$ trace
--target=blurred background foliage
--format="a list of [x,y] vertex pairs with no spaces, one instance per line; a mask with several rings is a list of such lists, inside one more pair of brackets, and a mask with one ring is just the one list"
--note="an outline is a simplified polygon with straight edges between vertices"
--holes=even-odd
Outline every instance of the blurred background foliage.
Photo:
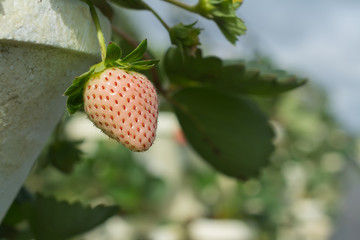
[[[276,130],[276,151],[271,160],[271,165],[262,170],[260,178],[240,182],[220,174],[199,160],[198,156],[179,137],[177,128],[172,130],[172,141],[178,146],[179,152],[171,153],[180,155],[182,169],[177,170],[182,173],[180,184],[174,185],[166,178],[149,169],[142,154],[131,153],[122,146],[108,139],[98,140],[91,150],[80,155],[80,159],[76,159],[72,174],[67,174],[51,162],[47,164],[39,164],[25,184],[29,192],[40,192],[46,196],[51,195],[58,199],[65,199],[71,202],[76,201],[92,205],[100,203],[121,206],[118,216],[132,226],[135,233],[131,238],[123,237],[118,239],[150,239],[151,232],[159,226],[180,226],[174,233],[175,239],[188,239],[188,225],[200,218],[224,220],[229,219],[236,219],[247,224],[257,239],[329,239],[339,203],[339,179],[349,165],[354,166],[348,155],[357,142],[340,128],[328,110],[326,94],[315,86],[308,86],[289,94],[285,94],[275,99],[264,99],[258,100],[271,116],[273,126]],[[169,213],[170,209],[180,207],[181,198],[188,198],[190,194],[191,199],[180,218]],[[179,196],[180,200],[174,199],[174,192],[185,192],[184,196]],[[65,130],[69,119],[63,123]],[[84,239],[92,239],[91,235]],[[68,141],[74,141],[65,136]]]
[[[32,209],[25,204],[37,198],[52,206],[50,196],[73,203],[78,202],[88,205],[118,206],[120,208],[99,210],[106,218],[97,219],[97,224],[83,226],[84,232],[110,218],[104,225],[84,235],[69,230],[68,236],[74,239],[180,239],[198,240],[210,238],[199,238],[195,233],[194,224],[201,219],[224,220],[234,220],[244,224],[251,234],[247,239],[274,240],[294,240],[301,239],[322,240],[329,239],[333,230],[334,220],[338,213],[340,196],[340,180],[348,168],[360,169],[353,157],[360,152],[358,140],[344,131],[337,123],[329,109],[326,93],[317,86],[310,84],[295,91],[274,97],[252,97],[269,117],[276,134],[275,144],[276,148],[269,165],[262,170],[259,177],[243,181],[234,180],[219,173],[202,161],[186,142],[177,124],[167,130],[166,141],[171,141],[177,151],[173,152],[160,142],[159,148],[170,152],[169,156],[177,159],[178,163],[171,170],[179,172],[171,178],[172,173],[161,175],[149,165],[149,155],[131,152],[115,142],[108,139],[90,136],[79,141],[68,128],[78,118],[86,119],[81,114],[70,117],[65,116],[58,126],[38,162],[0,228],[0,239],[30,239],[33,235],[30,230],[35,228],[22,215]],[[114,16],[114,22],[121,22],[121,29],[135,40],[139,34],[133,26],[134,19],[125,14],[118,14]],[[125,53],[130,52],[135,45],[115,29],[113,41],[119,43]],[[172,115],[170,105],[162,100],[160,117]],[[150,49],[149,53],[161,59],[164,53],[162,49]],[[56,210],[67,212],[80,209],[74,204]],[[165,229],[168,237],[162,238],[155,234],[160,229]],[[119,229],[121,237],[111,237],[114,229]],[[54,221],[61,229],[64,223],[70,219]],[[272,60],[258,59],[254,62],[264,62],[270,65]],[[155,162],[162,155],[150,155]],[[164,77],[163,69],[159,68],[160,80]],[[50,226],[45,223],[40,227],[44,229]],[[112,225],[113,218],[117,224]],[[40,193],[42,197],[33,194]],[[175,162],[169,160],[170,165]]]

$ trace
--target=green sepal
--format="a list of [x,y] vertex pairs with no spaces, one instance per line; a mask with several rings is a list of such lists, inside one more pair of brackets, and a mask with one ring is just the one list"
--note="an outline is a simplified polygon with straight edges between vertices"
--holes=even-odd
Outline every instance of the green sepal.
[[94,69],[93,70],[93,74],[102,72],[103,71],[108,67],[105,65],[105,62],[101,62],[97,64],[92,66],[91,68],[90,66],[90,70]]
[[140,61],[134,62],[130,64],[130,69],[137,70],[147,70],[152,68],[160,61],[158,60],[144,60]]
[[116,44],[114,43],[110,43],[107,48],[105,62],[105,66],[112,66],[112,64],[116,61],[121,58],[122,51],[120,47]]
[[81,75],[75,78],[72,84],[66,91],[64,95],[68,97],[67,102],[67,109],[70,115],[75,113],[75,112],[83,110],[83,94],[84,88],[89,79],[95,74],[100,73],[106,69],[104,62],[101,62],[97,64],[90,67],[89,71],[88,71]]
[[118,60],[114,63],[115,68],[116,67],[118,67],[122,69],[128,70],[130,69],[130,65],[132,64],[129,63],[125,63],[120,60],[120,59]]
[[91,68],[89,71],[75,78],[72,84],[66,91],[64,95],[68,96],[67,103],[67,109],[69,113],[69,114],[73,114],[79,110],[83,109],[83,90],[86,83],[90,78],[94,72],[94,68]]
[[121,58],[121,62],[125,63],[129,63],[138,61],[142,59],[146,51],[147,47],[147,39],[144,39],[135,49],[122,59]]
[[141,60],[146,51],[147,47],[147,39],[144,39],[135,49],[122,59],[118,59],[114,64],[113,66],[128,70],[147,70],[152,68],[160,61],[156,60]]
[[125,63],[120,60],[119,60],[115,62],[114,67],[118,67],[125,70],[147,70],[152,68],[160,61],[158,60],[143,60],[130,63]]
[[74,79],[71,86],[65,91],[64,95],[66,96],[70,96],[76,94],[79,90],[80,86],[82,86],[84,80],[88,79],[91,74],[93,73],[93,69],[91,69],[87,72],[82,74]]

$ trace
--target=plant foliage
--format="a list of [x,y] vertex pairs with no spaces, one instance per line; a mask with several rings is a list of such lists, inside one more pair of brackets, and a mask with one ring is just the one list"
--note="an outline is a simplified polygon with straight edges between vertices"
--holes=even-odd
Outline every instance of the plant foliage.
[[[269,65],[254,61],[239,60],[230,62],[214,56],[204,57],[200,48],[201,42],[199,36],[202,30],[196,26],[197,22],[190,24],[178,23],[171,27],[167,24],[153,8],[143,1],[113,0],[112,3],[128,9],[151,11],[168,32],[170,40],[174,46],[169,48],[166,52],[162,66],[165,72],[164,79],[159,79],[158,74],[154,75],[153,81],[158,91],[172,106],[180,122],[188,141],[204,160],[219,171],[227,175],[241,179],[255,178],[260,171],[269,161],[273,148],[272,142],[274,135],[268,122],[268,118],[251,98],[255,96],[275,96],[303,85],[307,80],[276,69]],[[122,57],[122,49],[116,44],[112,43],[108,45],[105,58],[102,62],[91,67],[89,71],[76,78],[65,94],[68,98],[68,110],[70,114],[83,109],[83,102],[82,95],[85,84],[92,77],[111,67],[117,67],[130,70],[146,70],[154,67],[157,61],[149,59],[143,60],[147,47],[146,39],[126,56]],[[243,1],[223,0],[199,0],[195,5],[191,6],[176,0],[165,0],[167,2],[190,12],[214,21],[227,39],[234,44],[239,36],[246,33],[246,25],[236,14]]]
[[[67,97],[67,109],[70,115],[83,110],[83,97],[84,87],[90,79],[108,68],[116,67],[131,71],[150,70],[153,82],[164,102],[171,106],[179,121],[188,143],[203,159],[210,166],[218,172],[237,179],[246,180],[257,177],[263,168],[269,164],[271,155],[274,150],[274,132],[269,122],[269,118],[261,109],[252,97],[275,97],[280,94],[304,85],[306,80],[257,61],[249,61],[242,59],[230,62],[215,56],[203,56],[200,38],[202,31],[197,21],[190,24],[178,22],[173,26],[169,26],[156,10],[142,0],[96,0],[96,5],[108,16],[112,17],[116,12],[111,8],[116,5],[127,10],[144,10],[153,14],[167,31],[169,39],[173,45],[168,49],[162,49],[165,53],[162,64],[154,68],[158,61],[150,58],[147,49],[147,39],[141,42],[126,56],[122,57],[123,51],[117,43],[126,41],[134,46],[134,39],[126,32],[117,32],[121,40],[114,37],[114,42],[105,46],[95,9],[91,0],[81,0],[89,5],[97,30],[103,58],[101,62],[90,67],[88,71],[75,78],[65,93]],[[84,232],[100,224],[118,212],[119,208],[115,206],[98,206],[91,208],[78,203],[71,203],[40,195],[15,202],[5,219],[4,224],[0,229],[12,230],[15,225],[24,220],[28,221],[31,231],[25,234],[28,238],[45,239],[67,239]],[[189,5],[177,0],[163,0],[163,1],[214,22],[229,42],[235,44],[239,36],[244,35],[247,29],[243,20],[237,16],[237,10],[241,8],[242,0],[198,0],[195,5]],[[70,174],[82,157],[82,153],[77,147],[81,142],[70,140],[61,134],[62,130],[59,126],[40,158],[42,163],[49,163],[63,173]],[[128,199],[124,204],[130,209],[136,209],[133,198],[141,195],[138,186],[141,178],[141,185],[146,182],[159,186],[155,178],[139,177],[139,171],[134,167],[136,177],[122,186],[125,194],[119,195],[119,199]],[[125,179],[127,171],[108,171],[117,181],[119,176]],[[140,175],[145,171],[141,170]]]

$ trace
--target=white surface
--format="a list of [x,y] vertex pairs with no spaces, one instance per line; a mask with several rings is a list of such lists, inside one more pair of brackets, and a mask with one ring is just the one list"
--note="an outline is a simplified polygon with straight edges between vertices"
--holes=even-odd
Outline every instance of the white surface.
[[[74,77],[86,71],[90,65],[95,63],[99,60],[97,39],[94,26],[87,6],[79,1],[37,0],[1,0],[0,5],[0,140],[0,222],[31,169],[36,159],[46,142],[54,127],[64,112],[66,98],[62,96]],[[106,33],[110,32],[110,26],[106,26]]]
[[196,240],[250,240],[254,239],[252,232],[248,225],[238,220],[220,220],[204,219],[196,220],[189,225],[189,234],[191,239]]
[[136,236],[136,233],[132,226],[123,219],[117,216],[116,216],[107,220],[105,223],[98,227],[83,235],[81,239],[88,240],[130,240],[134,239],[134,236]]
[[[43,44],[93,54],[100,54],[99,44],[96,35],[96,30],[94,26],[88,6],[84,3],[78,0],[44,0],[40,1],[36,0],[0,0],[0,39],[6,39]],[[111,29],[107,20],[101,15],[100,22],[105,36],[110,36]]]

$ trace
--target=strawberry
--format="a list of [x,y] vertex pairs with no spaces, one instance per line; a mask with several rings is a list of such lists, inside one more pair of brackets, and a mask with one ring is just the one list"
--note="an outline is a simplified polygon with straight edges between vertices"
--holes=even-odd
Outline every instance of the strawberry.
[[151,82],[143,75],[134,70],[143,70],[152,68],[157,62],[156,60],[140,60],[146,51],[146,39],[138,45],[138,47],[125,57],[121,59],[121,51],[120,47],[112,43],[108,45],[106,52],[106,56],[103,61],[91,67],[89,71],[76,78],[64,94],[68,96],[67,105],[68,111],[71,115],[77,111],[84,110],[94,124],[110,137],[118,141],[131,150],[139,152],[147,150],[153,143],[156,134],[158,111],[158,99],[156,91]]
[[89,80],[85,86],[84,97],[84,105],[85,111],[93,123],[111,138],[115,139],[133,151],[145,151],[151,146],[155,138],[155,134],[157,126],[158,108],[158,101],[155,89],[151,82],[143,75],[132,71],[127,71],[117,68],[111,68],[105,70],[99,75]]

